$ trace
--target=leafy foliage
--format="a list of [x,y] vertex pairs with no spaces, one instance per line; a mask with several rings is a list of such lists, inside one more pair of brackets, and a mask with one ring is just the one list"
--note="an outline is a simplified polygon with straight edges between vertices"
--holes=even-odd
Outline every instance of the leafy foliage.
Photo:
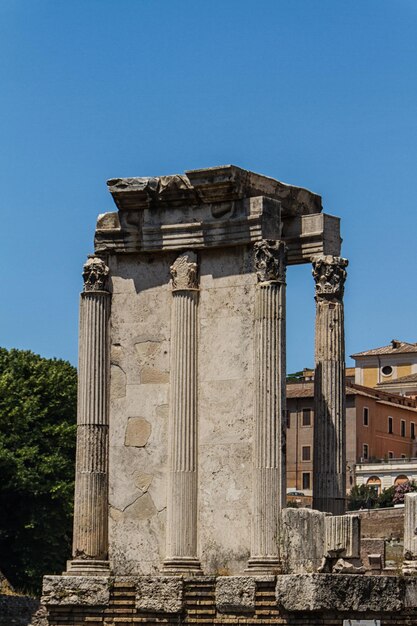
[[376,489],[371,486],[363,485],[353,487],[348,498],[348,510],[354,510],[373,508],[387,508],[392,507],[396,504],[402,504],[404,501],[404,495],[410,492],[417,491],[417,483],[408,481],[399,485],[394,485],[385,489],[378,495]]
[[348,510],[358,510],[362,508],[374,508],[376,505],[378,497],[376,490],[366,485],[355,485],[351,490],[348,499]]
[[377,504],[377,508],[389,508],[394,506],[394,502],[393,500],[395,492],[396,486],[392,486],[387,488],[382,491],[378,497]]
[[299,371],[292,373],[286,375],[287,382],[297,382],[303,380],[304,376],[304,371]]
[[72,519],[76,416],[76,369],[67,362],[54,359],[45,359],[30,352],[0,348],[0,569],[16,588],[35,593],[39,591],[43,573],[61,573],[70,554]]
[[395,491],[393,497],[393,504],[404,504],[404,497],[406,493],[414,492],[417,491],[417,484],[413,481],[407,481],[400,484],[395,487]]

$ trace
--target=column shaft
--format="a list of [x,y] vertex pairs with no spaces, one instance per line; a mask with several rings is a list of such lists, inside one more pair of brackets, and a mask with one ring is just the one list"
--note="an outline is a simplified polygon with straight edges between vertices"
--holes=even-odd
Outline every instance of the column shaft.
[[280,563],[280,511],[285,504],[286,490],[285,466],[286,461],[285,446],[285,300],[285,246],[280,242],[264,241],[255,246],[255,260],[258,273],[258,283],[256,287],[255,302],[255,406],[253,464],[253,504],[251,554],[248,565],[250,570],[278,570]]
[[417,536],[416,532],[417,524],[417,493],[406,493],[404,499],[404,559],[402,567],[403,573],[416,575],[417,571]]
[[200,564],[197,555],[197,332],[198,298],[195,256],[192,252],[180,256],[171,268],[173,276],[173,309],[172,326],[171,389],[169,443],[169,464],[167,518],[167,554],[163,569],[173,572],[200,572]]
[[313,508],[339,515],[345,513],[346,489],[346,403],[344,322],[343,293],[347,261],[336,257],[323,257],[315,262],[313,272],[316,282],[315,376],[314,381],[315,410],[314,427],[313,482]]
[[[106,290],[86,290],[81,294],[80,309],[77,432],[73,551],[73,561],[69,562],[68,573],[72,574],[85,573],[95,574],[108,571],[108,441],[109,420],[108,418],[109,392],[109,325],[111,302],[111,295]],[[94,259],[96,265],[101,262],[105,268],[102,261]]]

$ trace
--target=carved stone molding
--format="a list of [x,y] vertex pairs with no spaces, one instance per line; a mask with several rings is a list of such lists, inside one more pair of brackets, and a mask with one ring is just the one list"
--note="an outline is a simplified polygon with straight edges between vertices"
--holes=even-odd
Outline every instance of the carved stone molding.
[[109,269],[102,259],[95,257],[90,257],[83,267],[84,291],[108,291],[105,288],[106,283],[109,273]]
[[263,240],[254,244],[254,258],[255,268],[257,275],[258,282],[268,282],[285,283],[286,269],[286,246],[284,242],[279,240]]
[[171,266],[170,271],[172,278],[172,287],[173,291],[186,290],[198,290],[197,261],[197,254],[191,251],[187,251],[177,257],[177,258]]
[[316,258],[313,262],[313,268],[312,272],[315,283],[315,295],[316,299],[322,299],[327,300],[337,299],[341,300],[343,298],[345,281],[347,275],[346,268],[348,264],[348,260],[343,258],[329,255]]

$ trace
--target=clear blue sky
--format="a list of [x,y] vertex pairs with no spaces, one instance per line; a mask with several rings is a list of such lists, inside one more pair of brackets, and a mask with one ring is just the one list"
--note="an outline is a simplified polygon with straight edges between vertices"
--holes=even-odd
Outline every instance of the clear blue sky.
[[[250,0],[1,0],[0,5],[0,152],[2,244],[1,263],[0,346],[29,349],[44,356],[77,360],[78,293],[81,288],[81,266],[91,250],[96,214],[114,209],[104,181],[110,177],[170,174],[229,162],[315,191],[323,195],[325,212],[342,216],[343,253],[350,261],[346,297],[347,354],[382,345],[394,338],[417,342],[417,201],[415,192],[417,165],[417,0]],[[313,364],[314,306],[310,267],[302,266],[288,271],[288,371]]]

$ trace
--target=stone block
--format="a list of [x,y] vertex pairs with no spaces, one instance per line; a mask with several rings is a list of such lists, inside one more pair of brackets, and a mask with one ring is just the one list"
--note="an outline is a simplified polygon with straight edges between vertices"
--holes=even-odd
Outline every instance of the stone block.
[[405,591],[404,604],[404,608],[408,609],[409,608],[413,608],[417,607],[417,578],[414,576],[405,580]]
[[255,601],[256,583],[254,577],[236,576],[217,577],[215,594],[216,602],[216,607],[221,613],[248,611],[255,611]]
[[417,560],[417,492],[406,494],[404,500],[404,555],[407,560]]
[[361,546],[360,557],[366,569],[372,569],[370,565],[370,555],[379,555],[381,559],[382,567],[383,569],[385,566],[385,540],[381,538],[361,538]]
[[277,577],[276,590],[276,598],[278,605],[288,611],[321,611],[380,612],[393,612],[401,610],[403,606],[404,591],[401,578],[395,577],[371,576],[334,574],[307,574],[305,575],[285,575]]
[[139,417],[130,417],[127,424],[125,438],[125,445],[127,446],[142,447],[146,445],[150,436],[151,432],[151,425],[146,419]]
[[136,580],[136,598],[135,605],[137,609],[143,611],[173,613],[177,613],[181,611],[183,607],[183,579],[179,577],[141,577]]
[[328,514],[310,509],[295,509],[290,508],[282,510],[282,551],[283,568],[286,573],[311,573],[317,571],[321,563],[324,552],[325,538],[325,520]]
[[112,581],[111,577],[97,576],[45,576],[43,580],[42,598],[41,600],[43,605],[71,605],[106,606],[110,598],[110,589]]
[[328,516],[325,520],[325,550],[326,554],[332,551],[337,551],[341,557],[357,559],[360,558],[360,517],[355,515],[344,515],[340,516]]
[[380,554],[368,554],[368,555],[369,570],[374,574],[378,574],[382,572],[383,566],[383,562],[382,555]]

